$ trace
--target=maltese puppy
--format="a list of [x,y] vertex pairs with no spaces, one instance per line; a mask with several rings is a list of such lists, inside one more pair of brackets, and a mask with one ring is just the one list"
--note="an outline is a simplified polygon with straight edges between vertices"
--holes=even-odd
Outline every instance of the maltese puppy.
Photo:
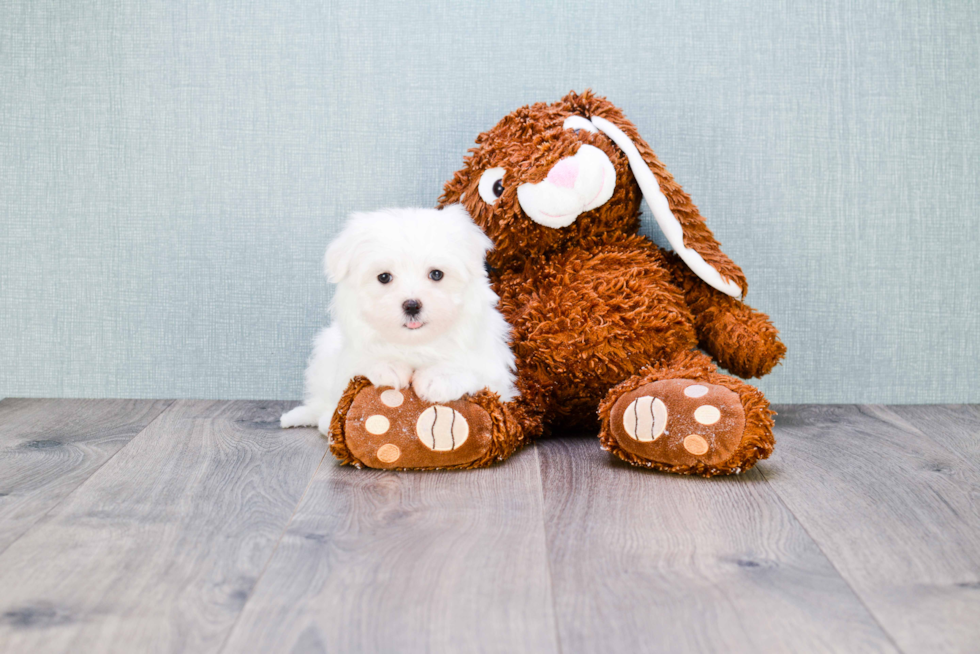
[[434,403],[448,402],[487,388],[508,402],[518,394],[514,386],[514,357],[509,346],[510,327],[496,308],[498,298],[491,288],[483,261],[493,242],[472,221],[463,206],[454,205],[441,209],[390,209],[369,213],[355,213],[325,254],[326,276],[337,285],[331,306],[332,324],[318,335],[305,375],[305,403],[281,417],[281,427],[316,426],[325,435],[339,400],[352,377],[365,376],[374,386],[401,389],[411,385],[422,400]]

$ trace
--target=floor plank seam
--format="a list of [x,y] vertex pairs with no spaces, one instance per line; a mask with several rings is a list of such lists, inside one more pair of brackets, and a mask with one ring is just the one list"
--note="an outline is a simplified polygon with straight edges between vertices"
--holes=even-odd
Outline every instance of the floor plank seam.
[[554,586],[554,578],[552,572],[547,524],[547,517],[545,511],[546,506],[543,487],[542,457],[537,442],[534,442],[533,447],[537,463],[538,487],[541,510],[541,531],[545,549],[545,565],[547,574],[549,593],[551,597],[552,613],[552,626],[554,631],[556,648],[559,653],[564,652],[558,622],[558,611]]
[[[888,413],[895,419],[903,423],[907,433],[927,439],[938,447],[963,463],[969,468],[980,471],[980,463],[972,460],[954,447],[940,439],[936,438],[908,420],[892,409],[892,405],[862,405],[869,407],[876,407]],[[866,413],[859,407],[859,411],[866,416],[894,427],[898,426],[883,419],[873,413]],[[906,429],[912,429],[911,433]]]
[[107,463],[115,458],[120,452],[126,448],[152,425],[162,418],[173,406],[177,400],[162,400],[169,403],[139,431],[135,434],[121,447],[96,467],[70,491],[38,517],[36,521],[22,533],[0,550],[1,557],[9,548],[35,529],[50,513],[63,504],[104,467]]
[[331,453],[328,447],[311,475],[303,492],[297,501],[291,514],[274,546],[248,594],[247,598],[242,604],[239,612],[216,652],[224,652],[228,643],[248,605],[263,579],[279,547],[299,509],[309,492],[320,469]]
[[[980,482],[980,405],[950,405],[949,411],[883,405],[788,405],[779,438],[783,453],[746,475],[708,483],[634,468],[602,453],[595,438],[562,436],[528,442],[528,451],[487,473],[376,474],[338,465],[318,429],[281,431],[276,420],[281,405],[262,402],[159,400],[64,403],[8,398],[0,402],[0,476],[4,477],[0,509],[0,643],[0,651],[53,651],[66,644],[95,643],[135,652],[157,644],[225,654],[246,650],[533,651],[860,651],[893,652],[971,651],[980,633],[975,614],[976,546],[980,532],[974,492]],[[551,628],[541,623],[552,607]]]
[[829,563],[840,579],[842,579],[865,610],[887,639],[895,648],[899,652],[906,652],[899,645],[892,635],[883,625],[876,614],[868,605],[865,600],[851,582],[841,571],[834,560],[829,556],[816,538],[812,535],[803,522],[786,503],[776,488],[769,480],[764,470],[764,465],[756,467],[777,500],[793,518],[825,559]]

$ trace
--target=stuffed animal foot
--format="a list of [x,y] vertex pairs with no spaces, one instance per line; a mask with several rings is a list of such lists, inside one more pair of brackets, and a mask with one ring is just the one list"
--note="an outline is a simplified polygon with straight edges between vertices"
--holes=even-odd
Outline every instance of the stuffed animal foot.
[[360,378],[352,381],[339,405],[331,425],[331,452],[344,463],[382,469],[450,469],[483,467],[509,456],[523,442],[517,424],[496,394],[486,391],[458,400],[437,404],[427,403],[420,399],[411,387],[400,390],[375,386]]
[[[601,437],[604,447],[629,463],[684,474],[714,475],[737,473],[749,468],[760,458],[765,458],[772,449],[771,414],[766,403],[757,390],[736,380],[719,375],[710,375],[728,381],[724,386],[701,379],[667,379],[640,384],[619,396],[612,404],[611,410],[604,420]],[[743,406],[743,399],[737,391],[745,389],[749,407]]]

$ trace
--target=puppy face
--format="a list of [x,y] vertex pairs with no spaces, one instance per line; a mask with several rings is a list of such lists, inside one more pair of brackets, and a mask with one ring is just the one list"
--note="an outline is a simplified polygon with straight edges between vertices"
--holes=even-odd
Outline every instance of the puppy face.
[[446,333],[456,324],[485,275],[483,261],[491,243],[460,206],[451,206],[442,210],[426,209],[394,209],[365,214],[354,214],[346,227],[326,252],[326,269],[331,280],[338,284],[334,307],[340,317],[355,317],[384,341],[401,344],[423,344]]
[[355,264],[356,271],[350,282],[356,287],[360,315],[382,335],[387,342],[422,342],[443,334],[458,318],[464,293],[469,281],[464,269],[456,262],[438,252],[427,249],[410,252],[398,248],[402,251],[386,251],[381,249],[368,253],[364,261]]

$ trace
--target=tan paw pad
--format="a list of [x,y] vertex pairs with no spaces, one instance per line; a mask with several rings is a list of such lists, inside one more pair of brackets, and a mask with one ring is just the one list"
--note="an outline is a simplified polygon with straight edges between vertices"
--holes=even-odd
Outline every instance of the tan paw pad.
[[393,389],[384,390],[380,395],[380,399],[383,404],[388,407],[393,408],[399,407],[404,401],[404,396],[400,391]]
[[712,425],[719,421],[721,417],[721,413],[719,409],[712,405],[703,405],[694,410],[694,417],[697,422],[703,425]]
[[666,428],[668,417],[667,408],[659,398],[645,396],[636,399],[629,405],[623,415],[623,426],[629,436],[639,441],[646,442],[655,440],[662,435]]
[[709,390],[705,385],[699,384],[692,384],[684,389],[684,395],[691,398],[697,398],[705,396]]
[[707,441],[701,436],[697,434],[691,434],[684,439],[684,447],[687,451],[696,456],[704,455],[709,449]]
[[402,455],[400,450],[395,444],[389,443],[380,447],[377,452],[376,455],[379,460],[384,463],[393,463]]
[[369,416],[365,422],[365,429],[370,433],[376,435],[380,435],[385,433],[389,430],[390,422],[385,416],[376,414],[376,415]]
[[461,413],[449,407],[436,405],[428,408],[420,415],[416,424],[416,434],[425,446],[435,451],[450,451],[459,448],[467,440],[469,433],[469,425]]

